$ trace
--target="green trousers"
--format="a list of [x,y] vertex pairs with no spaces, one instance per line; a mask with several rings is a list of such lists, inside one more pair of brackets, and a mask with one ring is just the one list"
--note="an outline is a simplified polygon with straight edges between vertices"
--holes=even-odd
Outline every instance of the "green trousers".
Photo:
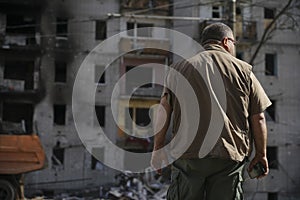
[[245,164],[244,162],[236,162],[231,160],[227,160],[215,158],[203,158],[201,159],[179,159],[174,162],[172,166],[171,184],[168,190],[167,196],[167,200],[243,200],[242,182],[243,180],[242,175]]

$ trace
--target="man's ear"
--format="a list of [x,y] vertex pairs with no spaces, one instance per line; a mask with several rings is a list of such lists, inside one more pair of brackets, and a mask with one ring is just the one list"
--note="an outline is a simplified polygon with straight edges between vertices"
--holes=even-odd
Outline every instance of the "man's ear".
[[222,46],[226,49],[225,50],[229,52],[230,48],[229,50],[228,39],[226,36],[221,42],[222,42]]

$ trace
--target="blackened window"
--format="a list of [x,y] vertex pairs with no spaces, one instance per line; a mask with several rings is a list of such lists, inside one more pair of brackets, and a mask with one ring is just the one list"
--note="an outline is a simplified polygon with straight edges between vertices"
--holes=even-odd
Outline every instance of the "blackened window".
[[96,20],[96,26],[95,39],[98,40],[102,40],[106,39],[107,35],[107,22],[103,20]]
[[22,123],[23,120],[25,123],[25,130],[19,131],[21,130],[14,130],[14,127],[11,127],[13,135],[15,132],[16,134],[21,133],[24,131],[25,131],[25,133],[31,134],[33,130],[33,116],[34,108],[33,104],[21,103],[15,103],[7,102],[3,102],[2,116],[2,120],[7,122]]
[[147,126],[150,122],[151,120],[149,116],[149,108],[136,108],[136,124],[140,126]]
[[268,193],[268,200],[278,200],[278,193],[274,192],[270,193]]
[[91,164],[91,169],[93,170],[97,169],[95,170],[101,170],[105,167],[104,166],[102,163],[104,159],[104,148],[94,148],[92,149]]
[[242,13],[242,11],[240,7],[236,7],[236,13],[237,15],[241,15]]
[[55,82],[60,82],[65,83],[67,78],[67,66],[66,62],[60,61],[56,61],[55,64]]
[[271,54],[267,53],[266,55],[265,53],[265,75],[272,76],[277,75],[276,62],[276,54]]
[[127,30],[131,30],[134,29],[134,23],[132,22],[127,22]]
[[63,18],[57,18],[56,25],[56,36],[63,37],[67,37],[68,35],[68,20]]
[[105,84],[105,71],[101,76],[98,82],[100,84]]
[[105,84],[106,82],[106,80],[105,71],[102,71],[106,69],[105,68],[104,66],[100,66],[96,65],[95,68],[95,83],[101,84]]
[[32,34],[32,38],[34,36],[36,29],[36,19],[31,16],[14,15],[8,14],[6,18],[6,33],[25,34]]
[[34,82],[33,78],[34,68],[34,61],[29,61],[11,60],[5,60],[4,69],[4,79],[25,80],[24,89],[27,90],[33,89]]
[[56,104],[53,106],[54,116],[54,124],[59,125],[65,125],[66,111],[66,105],[62,104]]
[[265,8],[264,9],[264,18],[267,19],[274,19],[275,15],[275,9]]
[[268,146],[267,149],[267,157],[269,164],[269,168],[272,169],[278,169],[278,147],[274,146]]
[[51,156],[52,163],[52,167],[55,168],[57,166],[59,166],[63,168],[64,166],[64,155],[65,151],[64,151],[65,149],[60,146],[60,142],[58,141],[52,150],[52,158]]
[[105,126],[105,106],[101,106],[97,105],[95,107],[96,116],[100,126],[103,127]]
[[222,16],[222,9],[221,11],[222,7],[220,6],[212,6],[212,18],[221,18]]
[[269,121],[276,121],[276,102],[275,100],[271,100],[272,104],[272,105],[267,108],[266,111],[266,120]]

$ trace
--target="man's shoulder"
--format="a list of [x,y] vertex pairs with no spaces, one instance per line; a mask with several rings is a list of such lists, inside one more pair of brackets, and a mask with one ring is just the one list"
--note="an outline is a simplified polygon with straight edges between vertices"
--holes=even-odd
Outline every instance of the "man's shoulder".
[[191,65],[192,64],[191,59],[182,59],[178,61],[177,61],[171,65],[172,68],[178,71],[179,71]]
[[248,72],[252,71],[252,66],[246,62],[240,59],[239,59],[232,55],[228,53],[226,53],[219,51],[210,51],[211,54],[218,54],[220,58],[222,58],[228,60],[238,66],[243,70],[247,71]]
[[235,62],[239,64],[239,66],[240,66],[245,69],[251,71],[252,71],[252,65],[248,64],[248,63],[233,56],[232,56]]

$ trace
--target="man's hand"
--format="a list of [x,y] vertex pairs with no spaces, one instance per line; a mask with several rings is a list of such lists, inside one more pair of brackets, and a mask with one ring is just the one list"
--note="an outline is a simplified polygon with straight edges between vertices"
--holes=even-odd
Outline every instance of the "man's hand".
[[263,166],[265,170],[265,173],[260,176],[257,177],[257,179],[263,178],[263,177],[267,176],[267,175],[269,172],[268,161],[266,157],[266,156],[259,155],[255,155],[255,156],[250,163],[249,167],[248,168],[249,173],[251,170],[252,172],[253,167],[258,163],[260,162]]
[[157,173],[161,175],[162,173],[162,169],[160,168],[166,167],[166,166],[168,163],[168,158],[166,152],[162,149],[161,149],[157,151],[153,151],[152,153],[151,162],[151,166],[155,169]]
[[268,163],[266,155],[267,143],[267,130],[265,116],[263,112],[251,116],[251,121],[252,129],[255,145],[255,150],[256,152],[254,157],[250,163],[248,170],[248,171],[252,171],[253,167],[259,162],[262,164],[265,170],[265,173],[258,177],[256,178],[261,178],[266,176],[269,172]]

